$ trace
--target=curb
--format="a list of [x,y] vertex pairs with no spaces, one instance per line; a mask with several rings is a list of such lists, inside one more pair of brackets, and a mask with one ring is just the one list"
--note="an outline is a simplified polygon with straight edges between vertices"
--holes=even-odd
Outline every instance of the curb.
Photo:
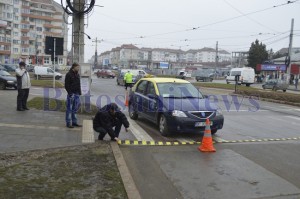
[[140,193],[139,192],[130,173],[118,144],[115,142],[111,142],[111,146],[115,159],[117,163],[118,169],[120,173],[127,195],[129,199],[141,199]]

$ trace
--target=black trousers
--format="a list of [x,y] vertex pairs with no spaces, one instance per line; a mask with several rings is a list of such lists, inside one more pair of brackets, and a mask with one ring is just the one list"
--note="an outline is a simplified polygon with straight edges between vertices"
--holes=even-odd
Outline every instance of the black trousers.
[[132,83],[125,83],[125,88],[127,91],[127,87],[132,88]]
[[29,89],[18,89],[17,102],[17,109],[20,109],[27,108],[27,101],[29,94]]
[[111,138],[111,140],[114,140],[115,137],[118,137],[122,126],[122,122],[118,120],[117,121],[112,127],[114,127],[114,132],[109,132],[104,129],[105,128],[99,127],[95,128],[94,130],[99,133],[98,140],[103,140],[103,139],[107,133],[108,133]]

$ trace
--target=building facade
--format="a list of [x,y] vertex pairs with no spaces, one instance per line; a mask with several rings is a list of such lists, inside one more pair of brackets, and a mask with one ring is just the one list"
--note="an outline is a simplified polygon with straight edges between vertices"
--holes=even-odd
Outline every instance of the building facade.
[[14,64],[24,61],[28,64],[52,65],[51,56],[45,54],[45,38],[48,36],[64,38],[64,50],[63,55],[57,56],[59,65],[67,65],[67,56],[68,28],[65,22],[67,16],[64,16],[64,12],[61,5],[52,0],[0,0],[0,46],[1,44],[0,53],[0,59],[1,63]]
[[[196,50],[192,49],[187,51],[183,51],[180,49],[154,48],[139,48],[131,44],[125,44],[120,47],[114,48],[110,51],[100,54],[99,59],[101,64],[105,60],[110,60],[105,62],[111,65],[115,65],[127,68],[138,66],[143,66],[149,68],[159,68],[161,62],[166,62],[169,64],[169,68],[180,68],[188,66],[201,65],[201,63],[206,63],[211,64],[216,62],[216,50],[212,48],[204,48]],[[218,56],[219,62],[231,62],[231,54],[224,50],[218,51]]]

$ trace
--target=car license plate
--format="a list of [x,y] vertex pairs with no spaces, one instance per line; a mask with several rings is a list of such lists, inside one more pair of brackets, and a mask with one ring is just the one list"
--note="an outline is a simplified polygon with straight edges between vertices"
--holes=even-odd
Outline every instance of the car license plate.
[[[195,127],[204,127],[206,124],[206,122],[196,122],[195,125]],[[213,124],[212,120],[210,123],[210,126],[214,125]]]

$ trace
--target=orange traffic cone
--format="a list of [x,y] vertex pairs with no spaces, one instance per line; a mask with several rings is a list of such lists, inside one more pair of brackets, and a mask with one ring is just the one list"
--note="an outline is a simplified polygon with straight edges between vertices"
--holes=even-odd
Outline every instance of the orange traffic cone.
[[201,145],[198,147],[198,151],[199,150],[203,152],[216,152],[216,150],[213,145],[212,136],[211,134],[210,123],[209,119],[206,119],[206,125],[202,141]]
[[128,106],[128,100],[129,96],[128,95],[128,91],[126,91],[125,96],[125,106],[129,107]]

